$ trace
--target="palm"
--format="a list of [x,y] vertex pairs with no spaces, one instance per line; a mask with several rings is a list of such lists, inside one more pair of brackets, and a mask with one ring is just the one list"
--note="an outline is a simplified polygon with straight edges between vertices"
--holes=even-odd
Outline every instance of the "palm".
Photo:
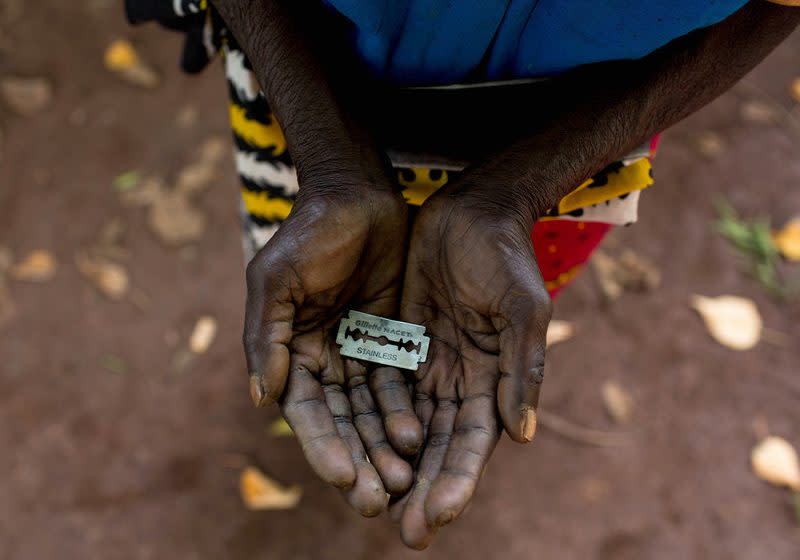
[[[394,391],[381,391],[382,385],[367,386],[369,379],[363,365],[340,357],[332,329],[349,308],[385,316],[396,312],[405,243],[405,209],[402,200],[377,197],[367,205],[352,201],[315,201],[298,208],[248,266],[248,297],[245,340],[253,399],[258,403],[280,399],[283,414],[294,430],[312,467],[323,479],[345,490],[349,502],[364,515],[376,515],[386,506],[386,492],[401,493],[411,484],[411,468],[387,443],[386,431],[371,394],[375,393],[381,408],[406,408],[406,413],[387,436],[398,448],[415,450],[414,437],[420,432],[410,410],[410,398]],[[384,384],[392,382],[392,376],[381,375]]]
[[404,498],[401,529],[406,544],[424,548],[436,528],[448,523],[462,511],[472,495],[486,463],[500,437],[503,423],[513,438],[523,442],[531,439],[536,417],[530,411],[538,396],[544,357],[544,336],[551,306],[536,266],[527,233],[481,215],[443,207],[435,202],[420,213],[412,238],[401,311],[404,320],[425,325],[431,339],[427,361],[419,367],[414,395],[416,411],[423,425],[425,445],[418,465],[414,489]]

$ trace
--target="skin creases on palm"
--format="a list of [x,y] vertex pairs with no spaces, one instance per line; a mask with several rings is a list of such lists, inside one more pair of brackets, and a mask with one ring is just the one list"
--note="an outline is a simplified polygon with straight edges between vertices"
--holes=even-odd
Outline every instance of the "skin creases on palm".
[[[322,201],[296,209],[248,266],[248,293],[244,339],[253,399],[260,404],[278,400],[284,415],[296,435],[312,468],[326,481],[342,489],[350,504],[366,517],[379,514],[388,502],[387,492],[394,494],[405,492],[412,482],[411,467],[394,449],[415,453],[421,439],[421,430],[404,383],[402,392],[396,390],[396,375],[368,376],[363,364],[341,358],[335,342],[335,324],[349,308],[386,315],[396,312],[405,240],[405,208],[391,201],[383,208],[373,199],[368,207]],[[388,410],[396,417],[387,434],[382,418]],[[380,208],[380,220],[371,214]]]
[[424,207],[414,228],[401,307],[402,319],[424,325],[431,339],[427,361],[419,366],[414,395],[415,409],[423,425],[424,441],[413,489],[394,507],[401,516],[401,535],[408,546],[425,548],[436,530],[459,515],[468,502],[504,427],[513,439],[523,442],[531,440],[535,426],[535,412],[543,372],[545,334],[552,307],[540,276],[527,233],[511,224],[477,218],[472,214],[454,212],[426,214]]

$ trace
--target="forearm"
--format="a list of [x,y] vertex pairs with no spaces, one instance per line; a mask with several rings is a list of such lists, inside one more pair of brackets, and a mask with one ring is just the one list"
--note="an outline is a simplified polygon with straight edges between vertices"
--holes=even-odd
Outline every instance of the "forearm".
[[552,117],[547,124],[472,167],[449,192],[491,208],[514,212],[527,226],[580,183],[654,134],[669,127],[706,104],[728,89],[756,65],[794,29],[800,19],[800,10],[786,8],[755,0],[721,23],[681,38],[640,60],[594,65],[559,78],[549,102]]
[[335,51],[341,60],[336,71],[353,68],[345,59],[347,51],[325,20],[320,3],[295,0],[212,0],[231,31],[249,58],[266,98],[286,137],[288,148],[298,172],[301,187],[336,189],[339,177],[351,177],[357,181],[371,181],[377,184],[384,183],[383,179],[374,176],[383,166],[381,156],[365,133],[349,118],[337,99],[319,53],[318,44],[328,40],[327,48]]

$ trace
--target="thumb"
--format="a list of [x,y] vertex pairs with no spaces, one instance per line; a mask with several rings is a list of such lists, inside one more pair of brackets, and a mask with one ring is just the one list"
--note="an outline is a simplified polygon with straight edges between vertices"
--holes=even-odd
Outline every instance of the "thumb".
[[283,269],[270,263],[260,252],[249,264],[247,270],[247,298],[243,339],[250,380],[250,394],[255,406],[263,406],[277,401],[283,393],[289,369],[290,355],[288,346],[292,338],[292,330],[295,310],[288,284],[280,273]]
[[542,290],[536,290],[513,303],[512,313],[507,315],[509,322],[500,334],[500,347],[499,368],[501,376],[498,386],[498,407],[503,424],[511,439],[520,443],[530,442],[535,435],[537,422],[536,409],[544,376],[546,333],[551,314],[552,304],[546,292]]

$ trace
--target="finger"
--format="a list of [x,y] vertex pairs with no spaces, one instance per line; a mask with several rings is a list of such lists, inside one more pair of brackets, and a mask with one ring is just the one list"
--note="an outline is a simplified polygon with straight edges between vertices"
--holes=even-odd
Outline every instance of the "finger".
[[490,456],[500,438],[500,428],[495,410],[494,396],[489,393],[481,393],[463,400],[455,420],[453,435],[446,453],[441,470],[432,484],[425,503],[425,515],[428,526],[440,527],[450,522],[460,515],[473,495],[480,477]]
[[[427,440],[427,436],[431,422],[436,406],[432,397],[418,386],[414,398],[414,406],[415,414],[419,419],[421,424],[423,435],[423,442]],[[395,523],[400,522],[404,511],[412,492],[408,492],[398,500],[393,503],[390,502],[389,511],[390,519]],[[419,460],[417,460],[417,468],[419,465]]]
[[422,425],[413,410],[410,394],[404,376],[398,369],[390,367],[379,367],[369,375],[369,388],[377,401],[380,408],[386,433],[394,449],[403,455],[412,456],[418,452],[423,440]]
[[357,511],[366,517],[373,517],[384,511],[388,502],[388,497],[380,478],[374,467],[367,460],[365,451],[360,438],[354,426],[348,398],[340,385],[325,385],[324,390],[326,401],[330,410],[333,415],[335,424],[340,436],[348,446],[356,472],[355,484],[350,488],[343,491],[348,503]]
[[293,366],[288,378],[286,393],[281,404],[282,413],[295,434],[311,467],[323,480],[339,488],[351,488],[356,480],[356,470],[350,451],[338,432],[321,386],[306,368],[298,365]]
[[[381,416],[371,394],[364,375],[348,376],[350,387],[350,404],[353,416],[353,422],[371,462],[383,482],[386,491],[393,495],[398,495],[408,490],[413,480],[413,472],[410,464],[398,456],[388,441]],[[351,369],[350,363],[346,368]]]
[[250,396],[256,406],[263,406],[277,401],[284,391],[290,363],[290,355],[288,347],[292,337],[292,327],[294,316],[294,308],[291,291],[285,281],[281,281],[278,276],[281,266],[268,260],[264,248],[251,261],[247,268],[247,297],[243,341],[250,380]]
[[538,404],[544,373],[546,333],[551,314],[552,303],[542,287],[541,290],[531,289],[509,304],[508,322],[500,332],[500,352],[498,364],[501,375],[497,391],[497,402],[504,427],[512,439],[520,443],[530,442],[535,435],[537,419],[535,410]]
[[401,521],[401,538],[406,545],[415,549],[423,549],[427,547],[436,531],[436,527],[428,526],[425,513],[425,502],[431,486],[431,481],[435,480],[441,469],[452,435],[454,422],[458,409],[456,401],[439,401],[433,415],[419,466],[415,483],[404,509]]

